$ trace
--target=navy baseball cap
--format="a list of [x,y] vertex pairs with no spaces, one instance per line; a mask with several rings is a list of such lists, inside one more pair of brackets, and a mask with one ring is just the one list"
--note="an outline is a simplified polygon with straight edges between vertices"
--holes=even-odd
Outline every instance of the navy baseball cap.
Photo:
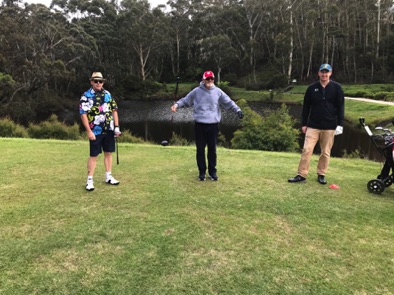
[[319,69],[319,71],[321,71],[325,70],[329,72],[333,71],[332,70],[331,66],[329,65],[331,64],[322,64]]

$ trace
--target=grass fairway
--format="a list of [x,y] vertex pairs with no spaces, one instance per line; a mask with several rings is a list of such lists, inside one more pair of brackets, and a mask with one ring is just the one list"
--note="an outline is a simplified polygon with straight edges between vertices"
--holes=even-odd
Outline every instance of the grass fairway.
[[306,184],[289,184],[286,179],[295,175],[299,154],[218,149],[218,182],[198,182],[194,147],[181,147],[123,144],[119,146],[120,165],[114,165],[113,175],[122,182],[116,187],[105,185],[102,154],[99,160],[95,178],[96,191],[88,192],[84,189],[86,177],[87,141],[68,141],[1,138],[0,227],[0,294],[331,294],[394,294],[394,185],[378,196],[367,192],[366,183],[380,172],[381,164],[364,160],[332,158],[327,176],[328,182],[339,184],[340,190],[333,190],[316,182],[316,156],[312,159],[310,177]]

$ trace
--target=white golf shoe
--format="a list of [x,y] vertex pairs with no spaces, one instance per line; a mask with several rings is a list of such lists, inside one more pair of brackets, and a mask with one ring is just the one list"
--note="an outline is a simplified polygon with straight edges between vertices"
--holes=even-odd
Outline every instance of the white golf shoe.
[[112,176],[110,176],[106,179],[106,183],[112,185],[118,185],[120,182],[117,180],[111,175]]
[[93,191],[94,189],[94,184],[93,180],[88,180],[86,184],[86,190],[89,191]]

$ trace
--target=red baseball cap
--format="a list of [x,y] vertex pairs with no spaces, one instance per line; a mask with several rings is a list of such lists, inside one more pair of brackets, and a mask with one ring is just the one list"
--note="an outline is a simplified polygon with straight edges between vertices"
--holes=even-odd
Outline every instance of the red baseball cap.
[[210,77],[215,78],[215,77],[212,71],[205,71],[203,75],[203,80],[204,80]]

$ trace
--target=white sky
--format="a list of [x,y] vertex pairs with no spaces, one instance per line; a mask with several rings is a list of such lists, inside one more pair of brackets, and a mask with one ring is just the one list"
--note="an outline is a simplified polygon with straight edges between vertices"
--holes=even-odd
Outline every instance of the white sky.
[[[154,8],[161,4],[163,4],[165,5],[168,0],[148,0],[151,6],[151,8]],[[22,0],[22,2],[33,3],[38,3],[45,4],[43,5],[49,6],[51,2],[51,0]]]

